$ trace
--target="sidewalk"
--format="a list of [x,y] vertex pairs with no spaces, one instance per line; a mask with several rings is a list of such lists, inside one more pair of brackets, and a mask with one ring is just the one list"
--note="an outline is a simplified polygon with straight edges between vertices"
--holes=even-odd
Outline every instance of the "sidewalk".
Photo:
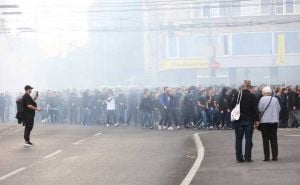
[[253,163],[237,163],[235,159],[235,152],[234,147],[235,137],[233,131],[223,131],[200,135],[203,144],[205,149],[205,154],[204,159],[200,168],[191,184],[194,185],[293,185],[300,184],[300,136],[300,129],[293,130],[289,129],[289,130],[278,130],[279,152],[279,162],[263,162],[263,152],[261,135],[259,131],[255,131],[253,138],[254,145],[252,155]]

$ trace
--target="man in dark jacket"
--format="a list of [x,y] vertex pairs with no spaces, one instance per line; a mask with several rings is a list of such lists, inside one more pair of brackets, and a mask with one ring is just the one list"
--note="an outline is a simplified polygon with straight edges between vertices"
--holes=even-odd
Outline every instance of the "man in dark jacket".
[[291,90],[288,95],[288,107],[289,115],[288,126],[289,128],[294,127],[299,127],[300,121],[300,105],[299,94],[297,93],[297,89],[296,87],[292,87]]
[[288,92],[286,88],[283,88],[280,97],[281,112],[280,113],[280,127],[285,128],[287,127],[288,123],[289,112],[288,111],[288,101],[287,94]]
[[[247,80],[245,80],[243,86],[243,87],[240,104],[240,116],[239,120],[235,121],[234,124],[236,140],[235,149],[236,147],[236,158],[237,162],[242,162],[246,161],[248,162],[252,162],[251,156],[253,144],[252,141],[253,132],[254,128],[254,122],[258,122],[259,117],[258,113],[257,100],[256,96],[250,92],[251,85],[251,81]],[[238,95],[236,95],[231,105],[231,109],[233,109],[236,105],[238,101]],[[244,135],[246,140],[245,149],[245,153],[243,156],[242,149],[242,143]]]
[[225,88],[222,91],[220,98],[218,100],[219,109],[221,117],[221,123],[223,128],[227,128],[227,129],[231,128],[230,125],[230,101],[229,90]]
[[125,122],[125,116],[126,106],[127,100],[125,94],[121,91],[120,91],[118,96],[116,98],[116,107],[118,114],[118,120],[120,124],[124,124]]
[[153,129],[152,115],[153,107],[153,102],[151,96],[151,95],[148,89],[145,89],[144,92],[143,96],[141,100],[140,105],[139,107],[142,112],[143,116],[142,123],[142,127],[145,128],[149,127],[147,128]]
[[137,124],[138,120],[138,103],[139,105],[138,99],[138,95],[132,90],[130,90],[128,98],[128,104],[127,102],[128,107],[127,114],[127,125],[129,126],[132,119],[134,121],[135,125]]
[[169,94],[169,89],[168,87],[164,87],[164,91],[160,96],[160,105],[161,119],[159,123],[159,130],[163,129],[167,129],[168,122],[170,121],[169,117],[170,113],[171,100]]
[[178,116],[179,112],[178,102],[176,98],[176,93],[175,89],[171,89],[170,92],[170,118],[171,120],[169,122],[168,128],[169,130],[173,130],[173,128],[171,126],[171,121],[175,122],[174,123],[175,125],[174,129],[175,128],[179,129],[180,128]]
[[24,112],[23,113],[23,122],[25,126],[24,136],[25,142],[24,146],[33,146],[33,144],[30,140],[30,134],[33,128],[34,124],[35,111],[41,111],[41,109],[37,108],[37,105],[35,101],[37,97],[37,96],[33,99],[30,95],[32,91],[33,88],[31,86],[27,85],[26,87],[25,85],[25,94],[24,94],[22,99],[23,99]]
[[185,92],[182,107],[183,122],[183,126],[184,128],[188,128],[191,122],[195,122],[194,120],[195,116],[195,103],[196,101],[191,89],[186,89]]
[[0,96],[0,120],[1,122],[5,122],[5,106],[6,108],[5,102],[6,104],[5,100],[4,93],[1,93]]

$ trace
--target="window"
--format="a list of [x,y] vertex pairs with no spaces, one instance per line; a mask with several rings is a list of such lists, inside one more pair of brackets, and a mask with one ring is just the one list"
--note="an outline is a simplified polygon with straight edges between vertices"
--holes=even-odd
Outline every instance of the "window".
[[225,35],[221,36],[221,46],[223,49],[223,55],[229,55],[229,42],[228,35]]
[[203,17],[210,17],[211,16],[210,12],[210,8],[208,4],[206,5],[204,5],[203,8]]
[[218,17],[219,15],[219,3],[210,3],[210,11],[211,15],[209,16],[214,17]]
[[179,38],[179,57],[184,58],[194,58],[205,57],[208,53],[207,54],[207,49],[209,46],[209,40],[207,36],[193,36],[191,37],[183,37]]
[[294,0],[286,0],[286,13],[294,13]]
[[200,18],[201,16],[201,12],[202,14],[201,9],[201,8],[200,4],[197,4],[193,5],[192,19],[193,18]]
[[300,53],[300,32],[279,32],[275,33],[275,39],[274,37],[275,45],[275,50],[277,53],[278,49],[278,35],[283,34],[285,35],[285,47],[286,53],[291,54]]
[[272,0],[261,0],[261,14],[264,15],[269,15],[271,14]]
[[233,3],[232,1],[231,14],[233,17],[237,16],[241,16],[241,1],[234,1]]
[[243,33],[239,34],[233,34],[232,37],[232,54],[235,55],[271,55],[272,53],[272,33]]
[[294,11],[294,7],[295,3],[294,0],[276,0],[276,4],[275,9],[276,14],[279,15],[285,14],[294,13],[295,9]]
[[177,39],[178,41],[177,37],[168,37],[168,57],[172,58],[176,58],[178,55],[178,48]]
[[216,3],[208,3],[210,4],[205,4],[203,7],[203,17],[218,17],[219,15],[219,5]]
[[227,16],[228,14],[228,3],[224,2],[220,2],[219,5],[219,15],[222,16]]
[[[212,17],[219,17],[221,13],[220,10],[220,4],[218,3],[199,3],[201,4],[197,4],[193,5],[193,9],[192,16],[194,18],[199,18],[203,17],[207,18]],[[225,15],[225,10],[222,10],[222,13],[224,17]]]
[[283,14],[283,9],[284,11],[283,4],[283,0],[276,0],[276,14],[280,14],[278,15]]

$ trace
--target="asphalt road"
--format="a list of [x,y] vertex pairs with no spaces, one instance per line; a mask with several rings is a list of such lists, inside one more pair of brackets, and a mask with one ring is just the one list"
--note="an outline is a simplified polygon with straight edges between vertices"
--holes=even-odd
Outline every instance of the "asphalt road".
[[[84,127],[76,125],[36,125],[32,135],[32,141],[37,145],[31,148],[23,146],[23,128],[15,124],[0,124],[0,185],[124,185],[175,185],[180,184],[195,161],[196,151],[193,135],[196,131],[192,130],[180,130],[168,131],[148,130],[132,127],[109,128],[97,126]],[[205,155],[201,166],[192,182],[193,185],[222,185],[226,184],[237,185],[294,185],[300,183],[300,129],[285,129],[279,131],[279,162],[262,162],[263,157],[262,144],[260,133],[256,131],[254,135],[253,163],[236,163],[234,155],[234,131],[226,131],[204,132],[200,136],[205,149]]]
[[67,125],[36,125],[32,134],[32,141],[37,145],[34,147],[23,147],[23,128],[15,124],[0,124],[0,184],[3,185],[111,185],[173,185],[180,184],[194,162],[196,154],[195,144],[193,140],[193,130],[166,131],[150,130],[145,130],[138,128],[131,127],[127,128],[108,128],[96,126],[87,127]]
[[264,157],[261,136],[259,131],[255,131],[254,136],[254,144],[252,156],[254,163],[237,163],[235,159],[234,141],[234,132],[227,131],[215,132],[207,134],[201,134],[200,137],[205,149],[204,159],[201,166],[192,183],[192,185],[296,185],[300,184],[300,129],[282,129],[278,131],[279,153],[279,162],[263,162]]

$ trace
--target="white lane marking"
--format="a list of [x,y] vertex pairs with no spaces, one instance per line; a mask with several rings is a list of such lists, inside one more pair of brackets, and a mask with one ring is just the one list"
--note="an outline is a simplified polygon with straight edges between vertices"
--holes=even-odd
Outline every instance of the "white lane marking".
[[15,133],[21,131],[23,129],[18,129],[14,131]]
[[83,139],[78,141],[71,144],[75,145],[78,145],[87,140],[88,139]]
[[62,150],[57,150],[57,151],[42,158],[46,159],[50,158],[62,152]]
[[2,181],[12,176],[17,174],[18,173],[22,172],[22,171],[26,170],[26,167],[21,167],[23,168],[20,168],[3,176],[1,178],[0,176],[0,181]]
[[102,134],[103,133],[98,133],[93,136],[98,136]]
[[300,135],[286,135],[284,136],[293,137],[300,137]]
[[[182,181],[180,185],[190,185],[197,172],[199,169],[204,158],[204,154],[205,150],[200,138],[199,134],[205,134],[210,132],[201,132],[199,133],[195,133],[194,135],[194,139],[197,149],[197,157],[195,162],[183,181]],[[211,131],[214,132],[216,131]]]

